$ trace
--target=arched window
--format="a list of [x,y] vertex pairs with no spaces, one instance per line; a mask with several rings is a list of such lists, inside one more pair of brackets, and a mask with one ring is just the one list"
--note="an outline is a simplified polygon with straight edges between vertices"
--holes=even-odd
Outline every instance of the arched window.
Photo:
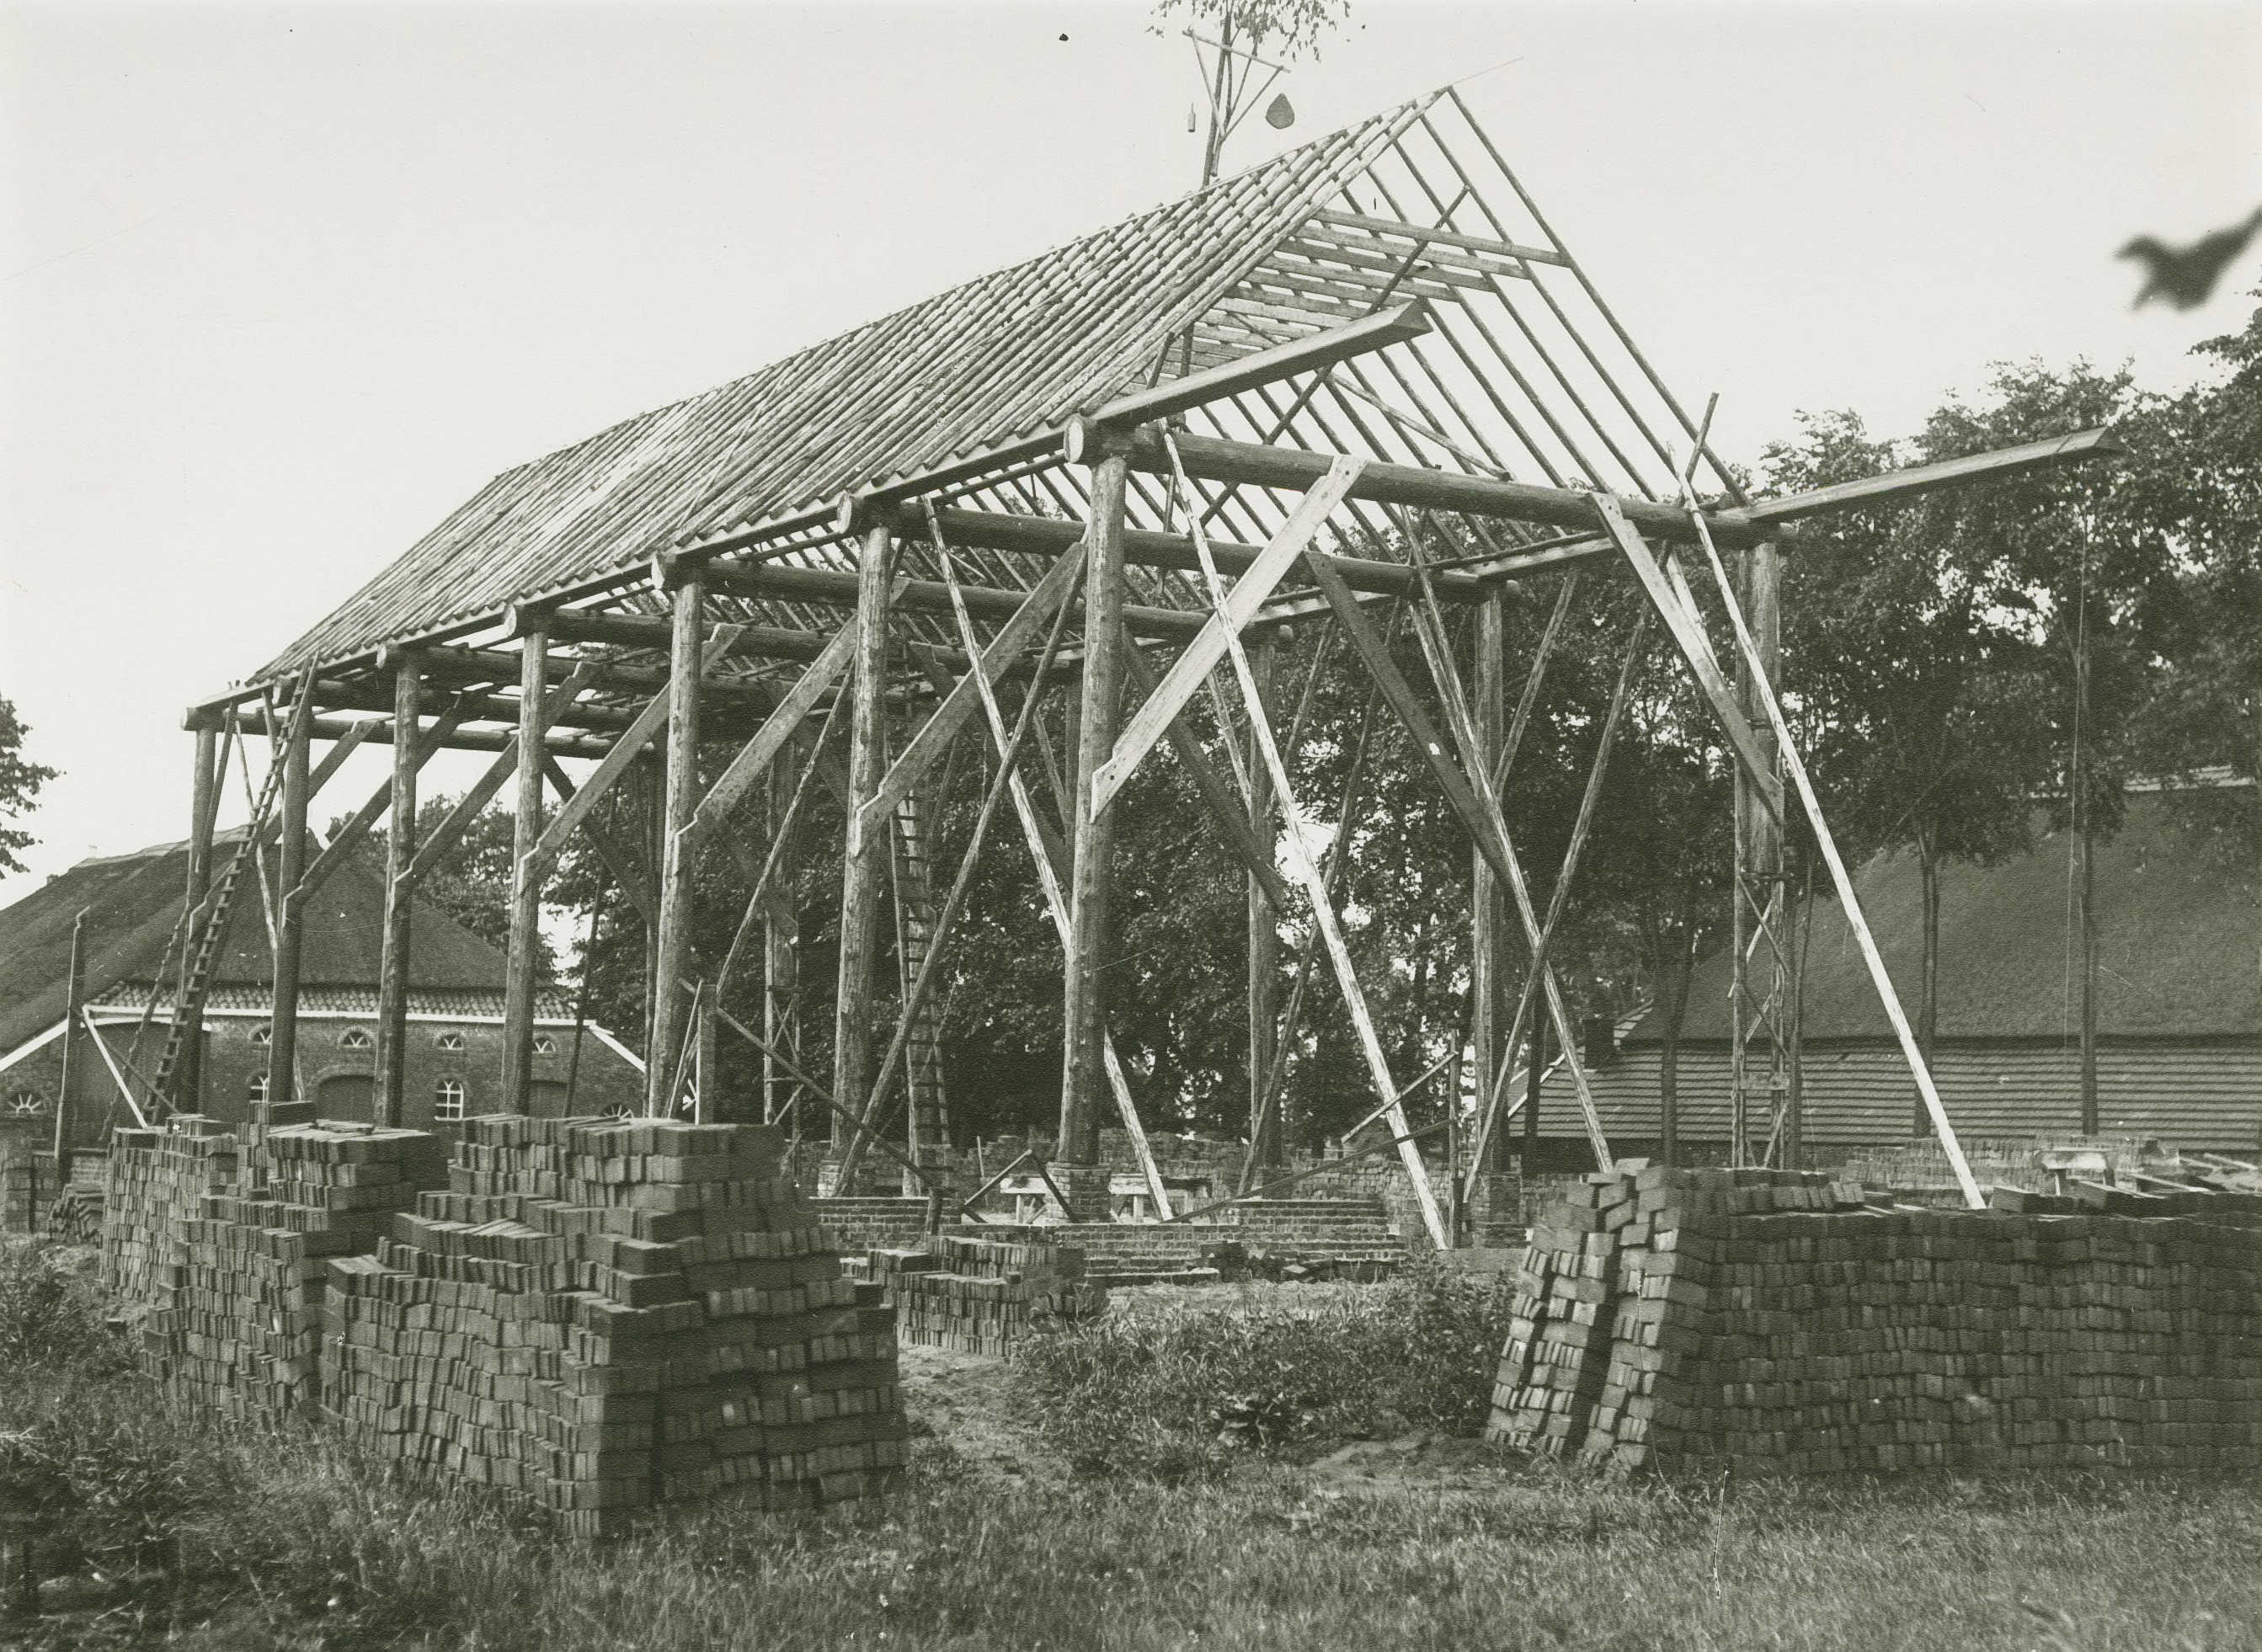
[[537,1035],[533,1041],[533,1050],[536,1054],[544,1056],[554,1056],[558,1052],[558,1044],[555,1038],[548,1035]]
[[372,1047],[373,1040],[369,1031],[360,1028],[349,1028],[342,1033],[339,1041],[339,1047],[347,1050],[366,1050]]
[[264,1072],[252,1075],[248,1083],[248,1100],[252,1103],[264,1103],[268,1098],[268,1078]]
[[271,1043],[272,1025],[262,1024],[254,1028],[250,1035],[250,1042],[254,1046],[265,1047]]
[[465,1085],[459,1081],[451,1078],[440,1080],[436,1087],[434,1113],[436,1122],[458,1122],[465,1117],[466,1093]]
[[44,1112],[46,1106],[46,1098],[36,1090],[18,1090],[11,1096],[10,1111],[15,1117],[30,1117]]
[[466,1048],[465,1035],[458,1031],[447,1031],[438,1034],[436,1041],[436,1046],[441,1052],[461,1052]]

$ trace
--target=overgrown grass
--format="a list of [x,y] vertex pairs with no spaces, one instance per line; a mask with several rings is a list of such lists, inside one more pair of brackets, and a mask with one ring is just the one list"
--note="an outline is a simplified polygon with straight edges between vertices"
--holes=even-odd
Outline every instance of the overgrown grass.
[[[601,1544],[561,1543],[472,1490],[443,1490],[384,1469],[321,1431],[237,1432],[162,1407],[89,1325],[84,1353],[63,1360],[0,1356],[0,1435],[32,1435],[73,1500],[49,1505],[54,1528],[101,1541],[140,1532],[143,1552],[83,1553],[48,1587],[48,1615],[0,1629],[0,1645],[34,1648],[164,1644],[190,1652],[347,1652],[404,1648],[492,1652],[861,1648],[953,1652],[1041,1647],[1120,1652],[1203,1645],[1304,1652],[1315,1648],[1776,1647],[1931,1652],[2245,1648],[2262,1644],[2262,1494],[2246,1485],[2099,1476],[2009,1481],[1610,1487],[1537,1464],[1460,1474],[1455,1483],[1354,1489],[1257,1452],[1236,1453],[1235,1473],[1171,1486],[1148,1476],[1003,1488],[929,1442],[904,1493],[882,1505],[797,1519],[722,1506],[676,1513],[632,1539]],[[1440,1377],[1434,1416],[1454,1415]]]
[[1396,1436],[1416,1429],[1472,1434],[1482,1426],[1508,1320],[1506,1277],[1420,1266],[1380,1287],[1331,1296],[1315,1312],[1283,1304],[1250,1308],[1198,1301],[1173,1312],[1110,1318],[1025,1344],[1015,1358],[1045,1432],[1078,1469],[1090,1474],[1138,1473],[1173,1481],[1223,1470],[1245,1448],[1298,1458],[1348,1440]]

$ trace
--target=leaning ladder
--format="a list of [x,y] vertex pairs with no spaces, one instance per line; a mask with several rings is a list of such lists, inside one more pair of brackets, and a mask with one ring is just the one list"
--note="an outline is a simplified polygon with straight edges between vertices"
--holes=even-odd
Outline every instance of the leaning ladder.
[[[919,979],[933,941],[935,910],[931,869],[923,821],[916,795],[905,797],[895,811],[897,952],[904,994],[908,998],[911,983]],[[918,1006],[905,1041],[905,1075],[911,1145],[916,1148],[938,1146],[948,1141],[947,1110],[943,1085],[940,1015],[934,994],[928,993]]]
[[191,1030],[200,1029],[213,972],[227,931],[229,909],[235,889],[263,837],[285,765],[278,762],[270,764],[245,832],[206,902],[207,913],[197,939],[193,957],[176,999],[171,1024],[152,1081],[152,1107],[160,1113],[169,1110],[176,1070]]

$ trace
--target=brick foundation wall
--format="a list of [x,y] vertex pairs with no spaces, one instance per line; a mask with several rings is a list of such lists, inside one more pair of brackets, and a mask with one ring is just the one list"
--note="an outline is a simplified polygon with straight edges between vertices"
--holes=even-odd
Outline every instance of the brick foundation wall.
[[1002,1354],[1033,1331],[1096,1318],[1106,1310],[1106,1287],[1085,1279],[1084,1251],[1076,1246],[1035,1239],[1007,1240],[947,1234],[927,1237],[917,1247],[875,1248],[864,1260],[848,1259],[847,1269],[876,1285],[896,1310],[899,1335],[904,1343],[973,1354]]
[[2262,1466],[2262,1197],[2197,1194],[2150,1206],[2175,1214],[1955,1212],[1865,1207],[1855,1187],[1790,1172],[1673,1170],[1624,1162],[1543,1210],[1525,1253],[1489,1431],[1494,1436],[1608,1467],[1776,1473],[2129,1464],[2199,1469]]

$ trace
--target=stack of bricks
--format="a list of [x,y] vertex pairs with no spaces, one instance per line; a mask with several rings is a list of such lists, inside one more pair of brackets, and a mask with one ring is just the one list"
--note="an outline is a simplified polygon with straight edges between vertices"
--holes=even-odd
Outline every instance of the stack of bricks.
[[1525,1259],[1490,1433],[1621,1473],[1642,1468],[1806,1473],[2137,1462],[2184,1469],[2262,1465],[2262,1200],[2235,1195],[2104,1195],[2021,1210],[1958,1212],[1863,1206],[1857,1188],[1819,1176],[1755,1170],[1672,1170],[1625,1160],[1542,1212]]
[[1079,1248],[1034,1240],[1004,1241],[953,1234],[928,1237],[918,1248],[875,1248],[860,1267],[854,1258],[847,1266],[879,1288],[896,1309],[899,1336],[907,1344],[972,1354],[1001,1354],[1034,1330],[1096,1317],[1106,1311],[1106,1289],[1084,1278],[1084,1255]]
[[227,1124],[200,1115],[176,1115],[163,1126],[117,1130],[106,1169],[100,1275],[104,1289],[131,1313],[140,1313],[141,1358],[153,1373],[168,1372],[181,1351],[176,1310],[188,1265],[186,1233],[206,1194],[233,1190],[239,1168],[238,1142]]
[[375,1257],[333,1263],[325,1402],[355,1430],[398,1456],[517,1490],[573,1533],[605,1533],[652,1504],[734,1492],[772,1508],[800,1508],[874,1493],[904,1458],[891,1313],[847,1280],[807,1200],[779,1172],[783,1141],[772,1127],[503,1116],[467,1120],[446,1191],[429,1193],[394,1221]]

